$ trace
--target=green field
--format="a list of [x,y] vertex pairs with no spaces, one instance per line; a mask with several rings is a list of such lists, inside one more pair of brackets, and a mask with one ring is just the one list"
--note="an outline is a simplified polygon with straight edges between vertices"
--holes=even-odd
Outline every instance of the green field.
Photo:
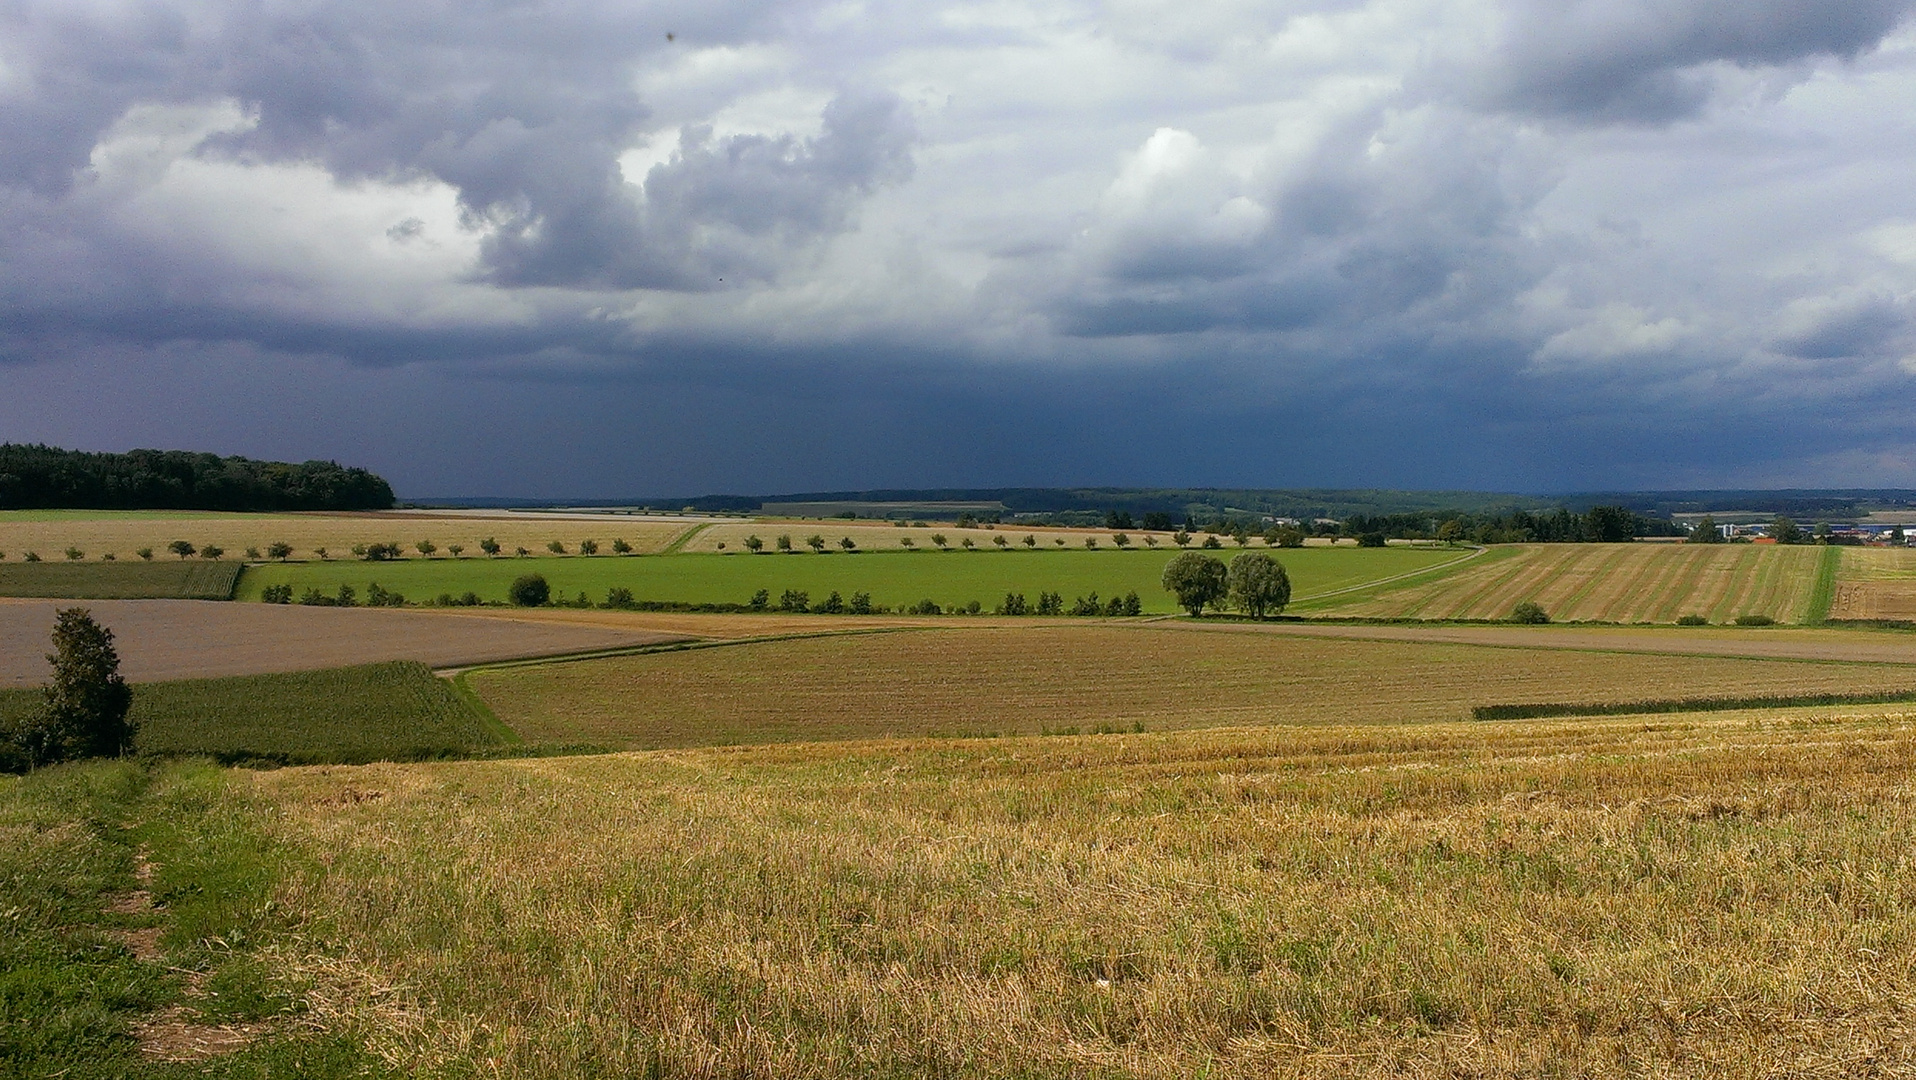
[[[776,597],[787,588],[808,592],[815,602],[835,590],[848,598],[855,592],[869,592],[874,604],[897,608],[929,598],[948,608],[976,600],[989,611],[1009,592],[1021,592],[1034,603],[1040,591],[1060,592],[1067,602],[1093,591],[1106,598],[1136,590],[1147,614],[1177,611],[1173,598],[1159,585],[1162,569],[1175,550],[1103,550],[898,552],[768,555],[687,554],[662,557],[610,558],[445,559],[376,563],[349,561],[291,563],[248,567],[239,585],[239,599],[257,600],[266,585],[290,584],[296,595],[311,587],[330,594],[346,583],[363,593],[373,581],[416,602],[471,590],[488,601],[503,601],[514,577],[535,572],[547,577],[556,598],[571,599],[581,592],[598,602],[611,587],[629,588],[638,600],[744,603],[760,588]],[[1275,553],[1290,573],[1296,598],[1434,567],[1469,555],[1456,549],[1367,548],[1294,548]],[[1229,548],[1211,553],[1228,560],[1238,552]]]
[[236,562],[170,560],[162,562],[68,562],[0,563],[0,596],[23,597],[107,599],[194,599],[225,600],[231,598],[242,567]]
[[[144,754],[203,755],[226,761],[321,763],[407,760],[453,756],[502,742],[502,736],[423,665],[409,661],[319,671],[140,684],[135,687],[132,717],[140,725],[135,749]],[[32,688],[0,691],[0,726],[19,720],[38,704],[41,692]]]

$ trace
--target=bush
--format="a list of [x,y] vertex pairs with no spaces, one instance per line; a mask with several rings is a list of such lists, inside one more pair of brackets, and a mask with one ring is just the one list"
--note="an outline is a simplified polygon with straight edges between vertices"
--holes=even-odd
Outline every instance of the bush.
[[514,580],[508,590],[508,598],[515,606],[535,607],[545,605],[550,598],[550,585],[543,576],[535,573],[521,576]]
[[1205,549],[1215,550],[1223,547],[1220,539],[1216,534],[1207,535],[1200,546]]
[[828,597],[813,609],[816,613],[833,614],[839,614],[845,612],[845,605],[840,593],[835,590],[829,593]]
[[915,615],[937,615],[942,614],[942,607],[931,599],[924,599],[907,609],[907,613]]
[[567,550],[562,541],[556,540],[552,540],[546,545],[548,551],[554,554],[565,554]]
[[1531,601],[1526,601],[1516,604],[1507,620],[1512,623],[1531,625],[1546,624],[1550,622],[1549,616],[1541,606]]
[[429,539],[425,539],[416,542],[414,546],[417,551],[424,557],[430,558],[437,552],[438,548],[435,542]]
[[933,533],[930,538],[937,548],[943,549],[947,547],[948,541],[944,534],[940,533]]
[[376,543],[365,547],[359,556],[366,561],[390,561],[399,559],[403,557],[403,551],[395,541],[390,543]]
[[84,551],[75,547],[68,547],[64,552],[64,557],[70,561],[77,561],[84,558]]
[[1041,592],[1035,614],[1042,616],[1054,616],[1062,614],[1063,608],[1063,603],[1061,594],[1053,592]]
[[1387,546],[1387,538],[1383,532],[1365,532],[1358,537],[1359,546],[1367,548],[1382,548]]
[[292,599],[292,586],[284,584],[268,586],[262,590],[261,597],[262,602],[273,604],[289,604]]
[[793,548],[792,540],[789,534],[783,534],[776,538],[775,546],[777,550],[781,552],[791,552]]
[[273,542],[268,545],[266,552],[268,557],[279,561],[283,561],[289,558],[293,552],[292,546],[284,542]]
[[622,587],[614,587],[608,590],[607,596],[604,607],[615,609],[627,609],[633,607],[635,602],[634,597],[630,589]]
[[764,543],[762,539],[754,534],[747,537],[744,542],[747,549],[754,554],[760,553],[764,547]]
[[35,552],[30,550],[24,553],[24,561],[31,563],[41,562],[41,557]]
[[149,561],[153,558],[154,552],[151,547],[142,547],[135,550],[135,554],[144,561]]
[[457,543],[447,545],[447,550],[450,555],[456,559],[462,556],[464,550],[464,546]]
[[196,554],[196,549],[194,545],[184,540],[174,540],[167,545],[167,549],[182,560]]
[[1094,550],[1100,545],[1096,536],[1086,536],[1083,540],[1084,547],[1088,550]]
[[627,541],[621,538],[616,538],[612,541],[611,550],[615,555],[628,555],[632,553],[634,549]]
[[1088,597],[1080,597],[1076,598],[1069,612],[1070,615],[1084,617],[1103,615],[1104,609],[1097,594],[1094,590]]
[[1028,548],[1035,548],[1037,542],[1034,534],[1028,534],[1023,538],[1022,543]]
[[586,539],[579,542],[579,550],[581,554],[589,556],[596,555],[599,549],[599,546],[596,540]]
[[1686,614],[1676,620],[1677,625],[1686,626],[1700,626],[1709,625],[1709,620],[1704,615],[1698,614]]
[[847,553],[856,553],[857,545],[853,538],[846,536],[839,541],[839,546]]
[[1003,603],[999,610],[1000,614],[1012,616],[1022,616],[1028,613],[1028,602],[1022,593],[1007,593]]
[[864,592],[855,592],[850,603],[849,610],[852,615],[867,615],[873,613],[873,607],[869,593]]
[[1734,621],[1737,626],[1771,626],[1775,624],[1774,618],[1764,614],[1747,614],[1737,616]]
[[490,558],[495,557],[501,552],[501,545],[497,542],[495,538],[489,537],[479,541],[479,547],[483,554]]
[[768,609],[770,602],[769,590],[759,589],[752,596],[747,604],[748,610],[763,611]]
[[216,561],[222,557],[225,552],[223,548],[213,545],[208,545],[200,549],[200,555],[203,559]]
[[786,590],[782,592],[777,610],[785,612],[802,613],[809,611],[809,595],[807,591],[793,590]]

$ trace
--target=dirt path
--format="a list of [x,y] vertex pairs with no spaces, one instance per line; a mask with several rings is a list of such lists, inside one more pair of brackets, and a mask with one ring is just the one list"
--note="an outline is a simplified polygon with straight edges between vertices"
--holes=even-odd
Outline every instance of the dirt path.
[[489,617],[460,617],[439,611],[338,608],[175,600],[90,601],[0,600],[0,687],[40,685],[46,680],[49,636],[57,608],[82,606],[114,633],[124,675],[135,682],[320,669],[391,660],[415,660],[440,667],[666,642],[685,637],[685,632],[628,625],[592,625],[519,619],[503,613]]

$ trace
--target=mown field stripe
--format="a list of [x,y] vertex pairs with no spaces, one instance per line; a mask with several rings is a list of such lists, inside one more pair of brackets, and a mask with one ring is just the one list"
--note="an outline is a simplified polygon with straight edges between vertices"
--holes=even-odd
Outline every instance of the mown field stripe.
[[[1492,593],[1531,569],[1533,564],[1541,559],[1541,548],[1522,548],[1502,574],[1488,575],[1492,578],[1460,601],[1453,601],[1447,609],[1440,609],[1445,615],[1464,617],[1481,598]],[[1429,602],[1421,604],[1410,613],[1414,617],[1420,615]],[[1444,591],[1440,591],[1432,600],[1444,597]]]
[[1546,610],[1552,612],[1554,618],[1565,620],[1581,618],[1578,609],[1594,590],[1614,573],[1618,564],[1626,560],[1644,564],[1637,567],[1636,577],[1641,577],[1648,562],[1635,557],[1640,553],[1631,545],[1616,545],[1613,551],[1586,575],[1582,583],[1563,598],[1545,604]]
[[1556,545],[1540,549],[1540,554],[1524,574],[1511,579],[1501,588],[1492,592],[1461,613],[1467,617],[1494,618],[1507,614],[1516,603],[1535,599],[1591,552],[1583,545]]
[[1313,602],[1345,594],[1374,589],[1427,576],[1434,577],[1483,555],[1489,549],[1482,547],[1476,547],[1458,558],[1432,566],[1383,578],[1294,598],[1293,604]]
[[1680,573],[1676,574],[1664,589],[1660,602],[1651,610],[1648,621],[1661,622],[1673,621],[1697,589],[1703,577],[1719,556],[1717,546],[1711,545],[1692,552],[1686,544],[1683,554],[1684,565]]
[[1643,606],[1649,599],[1660,595],[1659,590],[1681,567],[1683,553],[1666,551],[1646,545],[1631,545],[1633,566],[1628,568],[1626,578],[1612,582],[1607,597],[1598,604],[1593,617],[1603,620],[1639,621],[1643,619]]
[[1809,625],[1819,625],[1827,621],[1833,601],[1842,549],[1832,545],[1824,547],[1820,554],[1813,587],[1801,621]]
[[1724,587],[1711,610],[1709,617],[1712,622],[1720,622],[1736,613],[1749,584],[1749,578],[1763,549],[1751,544],[1740,551],[1736,561],[1725,576]]
[[669,543],[658,553],[662,555],[671,555],[679,553],[688,543],[701,533],[712,527],[717,522],[707,522],[692,525]]
[[1334,609],[1357,604],[1380,602],[1382,598],[1411,592],[1422,587],[1438,588],[1444,579],[1454,573],[1464,564],[1488,555],[1493,562],[1498,556],[1488,548],[1478,546],[1462,557],[1429,567],[1295,598],[1287,608],[1292,611]]

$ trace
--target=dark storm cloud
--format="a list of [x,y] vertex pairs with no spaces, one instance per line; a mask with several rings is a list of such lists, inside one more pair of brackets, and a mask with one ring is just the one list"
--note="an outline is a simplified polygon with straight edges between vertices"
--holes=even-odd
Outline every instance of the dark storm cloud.
[[1748,67],[1786,64],[1819,56],[1852,58],[1874,47],[1912,10],[1912,0],[1744,0],[1734,3],[1706,0],[1521,0],[1510,5],[1502,37],[1478,73],[1450,71],[1444,77],[1461,79],[1484,104],[1521,112],[1604,121],[1665,122],[1693,114],[1710,98],[1711,82],[1698,68],[1719,62]]

